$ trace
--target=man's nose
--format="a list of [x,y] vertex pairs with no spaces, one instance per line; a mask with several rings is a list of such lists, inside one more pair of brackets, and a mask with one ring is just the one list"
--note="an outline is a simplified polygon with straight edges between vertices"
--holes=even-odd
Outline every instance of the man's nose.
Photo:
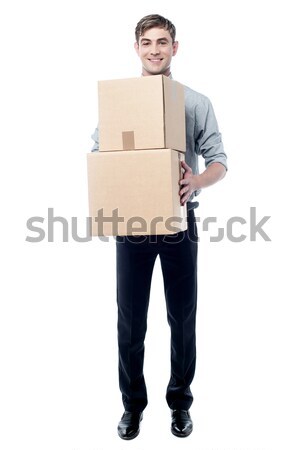
[[159,47],[157,45],[153,45],[151,49],[151,53],[152,55],[156,55],[159,54]]

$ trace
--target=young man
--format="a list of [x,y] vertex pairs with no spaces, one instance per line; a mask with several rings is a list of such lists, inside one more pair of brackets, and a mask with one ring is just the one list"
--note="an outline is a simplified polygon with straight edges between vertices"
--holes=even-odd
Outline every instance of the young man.
[[[171,432],[177,437],[186,437],[192,432],[193,424],[189,412],[193,399],[190,387],[195,371],[196,350],[195,327],[197,296],[197,235],[194,209],[199,204],[192,201],[202,188],[207,187],[223,178],[226,172],[226,157],[212,106],[208,98],[185,86],[186,135],[186,162],[182,162],[184,173],[179,192],[182,204],[187,203],[188,217],[188,229],[175,235],[156,236],[153,240],[148,236],[124,238],[117,238],[117,294],[118,316],[119,372],[119,382],[125,411],[118,426],[118,434],[123,439],[133,439],[139,434],[140,424],[148,400],[143,372],[144,344],[147,322],[147,315],[152,273],[156,257],[160,257],[164,283],[168,321],[171,331],[171,374],[165,398],[171,411]],[[175,39],[175,27],[170,21],[158,15],[149,15],[141,19],[136,26],[135,34],[136,38],[135,49],[142,63],[142,76],[160,75],[171,76],[171,61],[178,51],[178,43]],[[206,169],[202,174],[198,173],[198,158],[200,154],[205,160]],[[97,128],[93,136],[95,144],[92,150],[99,150]]]

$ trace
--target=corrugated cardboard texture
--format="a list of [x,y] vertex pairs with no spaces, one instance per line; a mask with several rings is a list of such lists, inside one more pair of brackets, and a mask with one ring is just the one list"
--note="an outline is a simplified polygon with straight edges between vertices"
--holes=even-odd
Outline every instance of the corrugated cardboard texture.
[[[88,179],[90,215],[93,219],[92,224],[92,234],[96,236],[165,234],[172,234],[186,229],[186,206],[181,207],[179,195],[180,160],[184,155],[170,149],[150,149],[146,150],[134,151],[96,152],[87,154],[88,170]],[[111,221],[102,222],[99,231],[98,226],[94,219],[102,208],[104,218],[113,217],[113,210],[117,210],[117,216],[124,220],[115,225],[114,229]],[[167,219],[171,219],[170,226],[166,223]],[[133,216],[136,220],[132,221]]]
[[[98,81],[99,97],[99,123],[100,151],[109,151],[133,149],[154,149],[171,148],[181,151],[185,151],[186,142],[185,131],[185,114],[184,89],[182,85],[162,75],[126,79]],[[127,132],[132,132],[134,136],[134,145],[129,146]]]

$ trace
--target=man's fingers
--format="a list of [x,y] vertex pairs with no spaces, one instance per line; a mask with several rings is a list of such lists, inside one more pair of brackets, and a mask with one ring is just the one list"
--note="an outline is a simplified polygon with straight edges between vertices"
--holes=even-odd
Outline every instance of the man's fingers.
[[179,193],[180,198],[180,202],[183,207],[184,205],[189,198],[190,197],[189,186],[186,186],[182,188]]
[[186,186],[181,189],[180,190],[180,194],[181,196],[187,192],[189,191],[189,186]]
[[181,186],[189,184],[189,179],[183,179],[179,181],[179,183]]
[[192,171],[191,167],[188,166],[185,161],[181,161],[181,163],[182,167],[186,170],[184,171],[192,172]]
[[[184,205],[190,196],[190,177],[186,177],[188,178],[184,178],[179,181],[180,189],[179,193],[180,197],[180,202],[183,207]],[[185,175],[187,172],[191,174],[192,174],[192,169],[183,161],[181,161],[181,164],[185,171]]]
[[182,197],[180,201],[182,206],[185,204],[189,197],[189,195],[186,195]]

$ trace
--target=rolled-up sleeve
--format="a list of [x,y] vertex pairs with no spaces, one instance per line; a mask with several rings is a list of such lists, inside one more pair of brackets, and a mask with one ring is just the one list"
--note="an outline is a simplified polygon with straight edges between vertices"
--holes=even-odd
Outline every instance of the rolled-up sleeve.
[[221,134],[219,131],[217,120],[211,103],[209,99],[205,96],[205,100],[201,105],[197,105],[196,118],[197,137],[196,142],[196,153],[204,158],[206,167],[215,162],[221,163],[227,170],[227,157],[224,151]]

